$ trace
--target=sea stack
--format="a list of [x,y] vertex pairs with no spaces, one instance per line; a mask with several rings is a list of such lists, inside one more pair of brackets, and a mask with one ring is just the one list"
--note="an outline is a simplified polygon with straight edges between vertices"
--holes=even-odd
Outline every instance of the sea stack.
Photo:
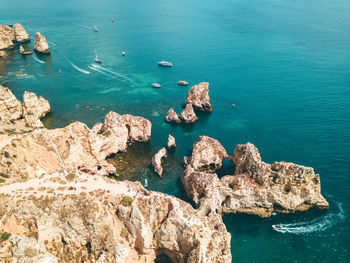
[[152,164],[154,168],[154,172],[160,177],[164,177],[162,175],[163,173],[162,158],[166,157],[166,148],[164,147],[156,153],[152,159]]
[[171,135],[169,133],[167,145],[168,149],[171,149],[176,147],[176,145],[175,138]]
[[197,121],[198,119],[196,115],[192,106],[193,105],[189,103],[187,104],[186,104],[185,108],[181,113],[180,117],[183,122],[186,123],[193,123]]
[[34,51],[38,52],[36,53],[49,54],[50,52],[50,50],[47,42],[45,37],[39,32],[36,32],[35,34]]
[[14,42],[15,41],[20,43],[24,43],[29,41],[30,40],[29,35],[26,31],[21,24],[17,23],[13,25]]
[[181,123],[181,119],[180,119],[178,114],[172,109],[174,108],[170,108],[167,113],[165,120],[165,121],[169,123],[173,123],[177,124]]
[[13,49],[14,47],[13,41],[14,37],[12,29],[7,25],[0,25],[0,50],[9,49]]
[[196,110],[207,111],[211,112],[212,110],[212,105],[210,104],[209,89],[209,83],[207,82],[202,82],[192,87],[191,88],[188,93],[186,99],[185,104],[192,104],[192,105]]

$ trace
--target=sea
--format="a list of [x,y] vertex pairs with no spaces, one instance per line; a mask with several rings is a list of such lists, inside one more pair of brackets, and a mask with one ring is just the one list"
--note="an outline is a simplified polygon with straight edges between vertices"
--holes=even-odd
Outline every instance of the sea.
[[[148,181],[148,189],[167,193],[186,200],[180,181],[183,170],[183,157],[191,155],[192,145],[200,135],[206,135],[219,140],[230,155],[236,145],[251,142],[257,146],[264,162],[288,161],[314,168],[321,178],[322,193],[330,203],[329,211],[313,211],[285,215],[277,214],[267,219],[246,215],[224,215],[224,222],[232,237],[231,245],[232,261],[237,263],[308,262],[350,262],[350,36],[350,0],[218,0],[214,1],[184,0],[154,0],[146,1],[104,0],[56,1],[38,0],[34,1],[0,0],[0,24],[21,23],[30,35],[31,41],[23,45],[25,49],[33,49],[35,31],[40,32],[47,38],[52,55],[20,56],[18,48],[9,53],[9,59],[0,61],[0,84],[9,88],[20,99],[24,91],[31,91],[48,99],[53,112],[43,120],[48,128],[64,127],[70,120],[83,121],[91,128],[96,122],[102,122],[106,113],[113,111],[123,114],[128,113],[145,117],[152,122],[152,137],[149,143],[135,143],[124,153],[117,154],[113,161],[117,164],[120,180]],[[212,113],[198,113],[198,122],[188,125],[170,125],[163,120],[170,107],[180,113],[190,87],[203,81],[210,82],[210,97],[213,108]],[[152,173],[151,158],[161,147],[166,146],[169,133],[176,138],[177,148],[169,153],[164,165],[164,179]],[[233,174],[234,166],[226,159],[218,175]],[[157,62],[161,60],[172,61],[173,68],[158,67]],[[179,80],[190,82],[188,87],[176,85]],[[285,227],[278,232],[272,228],[275,223]],[[161,83],[161,89],[151,88],[150,83]],[[97,64],[94,60],[96,54],[103,64]],[[16,76],[19,71],[26,73],[24,77]],[[99,32],[92,30],[95,24]]]

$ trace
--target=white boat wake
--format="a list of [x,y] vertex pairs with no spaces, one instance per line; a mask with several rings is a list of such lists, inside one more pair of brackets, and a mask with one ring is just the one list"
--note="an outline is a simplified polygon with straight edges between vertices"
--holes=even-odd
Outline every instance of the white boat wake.
[[114,77],[112,75],[105,72],[101,70],[100,70],[97,68],[90,66],[88,66],[90,69],[100,73],[103,75],[107,76],[108,77]]
[[37,62],[38,62],[42,64],[45,64],[45,62],[39,59],[35,53],[34,52],[33,57]]
[[310,221],[305,222],[301,222],[286,224],[282,224],[274,225],[272,226],[274,230],[281,233],[304,234],[308,234],[310,233],[324,231],[343,221],[345,217],[343,207],[342,209],[341,203],[337,203],[337,205],[339,212],[336,214],[331,213],[321,217],[316,218]]
[[98,70],[104,71],[119,77],[127,80],[131,82],[133,82],[133,80],[124,75],[113,71],[99,65],[94,64],[90,64],[96,69],[100,69]]
[[67,58],[67,60],[72,67],[81,72],[85,74],[90,74],[90,72],[81,68],[77,66],[69,60]]

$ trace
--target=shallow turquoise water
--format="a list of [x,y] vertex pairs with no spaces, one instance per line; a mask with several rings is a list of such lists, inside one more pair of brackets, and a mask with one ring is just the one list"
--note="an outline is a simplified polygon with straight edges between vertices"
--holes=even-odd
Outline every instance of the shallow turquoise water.
[[[232,253],[234,262],[348,262],[350,255],[349,202],[350,177],[350,2],[345,0],[296,0],[206,1],[139,1],[104,0],[100,1],[45,1],[41,0],[26,2],[15,0],[1,4],[0,23],[21,23],[33,37],[36,31],[43,33],[51,43],[52,55],[37,58],[46,63],[39,63],[34,56],[21,57],[18,52],[12,52],[12,57],[0,71],[0,82],[20,97],[25,89],[33,91],[51,101],[53,126],[59,127],[71,119],[85,121],[91,126],[98,121],[110,110],[144,116],[153,122],[151,143],[134,145],[130,150],[137,160],[132,162],[134,168],[128,178],[142,181],[147,178],[152,189],[183,197],[179,182],[182,171],[182,157],[190,153],[192,145],[199,135],[207,135],[219,139],[229,153],[233,152],[235,144],[249,141],[257,145],[265,161],[285,160],[313,167],[321,176],[322,190],[332,206],[328,212],[310,212],[292,215],[279,215],[269,219],[261,219],[249,216],[225,216],[224,220],[232,236]],[[202,81],[209,81],[211,98],[214,109],[211,114],[199,114],[200,120],[192,126],[172,126],[164,123],[164,117],[170,106],[179,112],[189,88],[176,86],[179,79],[187,80],[192,85]],[[165,167],[165,179],[159,179],[152,174],[149,164],[151,156],[165,144],[169,132],[176,137],[178,148],[170,155]],[[301,226],[290,226],[294,230],[302,234],[277,233],[270,227],[273,223],[308,222]],[[102,66],[112,71],[106,75],[88,68],[94,57],[95,49],[103,62]],[[173,61],[174,68],[159,68],[155,62],[163,59]],[[73,68],[69,62],[92,73],[87,75]],[[161,82],[162,89],[153,89],[148,85],[153,82]],[[15,73],[21,70],[29,75],[25,78],[17,78]],[[96,33],[89,29],[95,24],[100,30]],[[229,163],[225,163],[225,171],[233,170]],[[124,57],[120,56],[123,50],[128,54]],[[88,110],[84,107],[89,105],[93,110]],[[113,15],[115,22],[110,22]],[[26,46],[33,46],[33,41]]]

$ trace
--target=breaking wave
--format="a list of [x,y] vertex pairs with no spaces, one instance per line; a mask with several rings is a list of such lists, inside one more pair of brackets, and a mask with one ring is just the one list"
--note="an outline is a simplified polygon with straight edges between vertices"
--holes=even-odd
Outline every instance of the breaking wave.
[[133,80],[124,75],[113,71],[99,65],[93,64],[91,64],[92,66],[93,67],[100,70],[104,71],[119,77],[127,80],[131,82],[133,82]]
[[81,72],[85,74],[90,74],[90,72],[79,67],[74,64],[74,63],[67,59],[67,60],[72,67]]
[[343,209],[341,203],[336,203],[339,212],[335,214],[331,213],[321,217],[316,218],[310,221],[304,222],[299,222],[287,224],[280,224],[272,226],[274,230],[281,233],[304,234],[308,234],[310,233],[324,231],[343,221],[345,217]]

